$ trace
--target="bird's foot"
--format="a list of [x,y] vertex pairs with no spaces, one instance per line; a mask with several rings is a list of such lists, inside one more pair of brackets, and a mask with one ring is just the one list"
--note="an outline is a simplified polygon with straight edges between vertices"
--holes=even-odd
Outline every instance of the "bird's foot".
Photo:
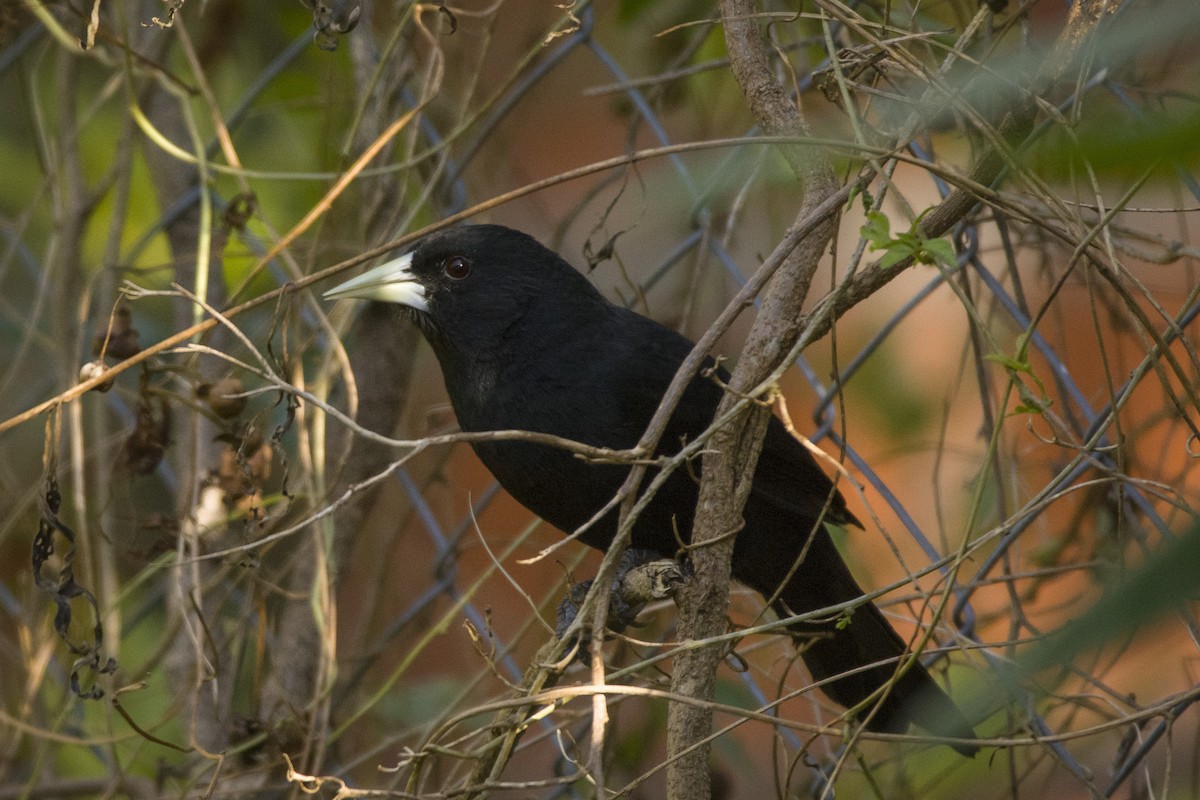
[[[618,564],[609,599],[607,628],[619,634],[635,623],[637,616],[648,603],[673,596],[687,578],[685,567],[677,560],[660,558],[656,551],[627,549]],[[568,633],[593,582],[588,580],[572,585],[558,607],[556,618],[556,635],[561,638]]]

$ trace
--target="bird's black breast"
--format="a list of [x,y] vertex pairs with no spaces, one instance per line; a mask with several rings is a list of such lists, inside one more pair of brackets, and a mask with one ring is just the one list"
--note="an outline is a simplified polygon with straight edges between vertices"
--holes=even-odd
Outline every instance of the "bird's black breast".
[[[446,381],[461,426],[468,431],[523,430],[545,433],[596,447],[627,449],[637,445],[691,343],[645,318],[614,307],[612,317],[557,337],[542,337],[503,357],[464,367]],[[598,463],[580,458],[569,450],[545,444],[516,441],[491,441],[472,444],[476,453],[510,495],[543,519],[569,534],[587,522],[616,494],[629,473],[629,464]],[[672,553],[676,550],[676,530],[688,534],[696,499],[694,480],[682,469],[664,487],[635,529],[635,545]],[[720,397],[717,387],[698,385],[687,393],[660,444],[660,452],[677,453],[682,439],[706,427]],[[607,547],[614,535],[617,515],[614,509],[580,538],[593,547]]]

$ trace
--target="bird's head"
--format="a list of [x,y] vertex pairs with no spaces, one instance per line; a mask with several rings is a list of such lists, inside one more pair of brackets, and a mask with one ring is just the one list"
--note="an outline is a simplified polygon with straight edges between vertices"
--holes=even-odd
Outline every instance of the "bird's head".
[[458,226],[421,239],[412,250],[324,293],[326,299],[359,298],[398,304],[411,310],[425,335],[446,366],[444,355],[455,358],[488,351],[532,326],[545,335],[557,334],[559,326],[577,324],[588,308],[605,306],[605,302],[589,282],[556,254],[525,233],[497,225]]

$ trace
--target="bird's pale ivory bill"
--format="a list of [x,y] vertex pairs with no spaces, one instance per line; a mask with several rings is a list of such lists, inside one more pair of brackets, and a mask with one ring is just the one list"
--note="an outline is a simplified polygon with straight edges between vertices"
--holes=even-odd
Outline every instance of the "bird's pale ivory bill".
[[325,292],[323,296],[327,299],[366,299],[405,305],[420,311],[428,311],[425,289],[416,279],[411,270],[412,256],[411,252],[376,267]]

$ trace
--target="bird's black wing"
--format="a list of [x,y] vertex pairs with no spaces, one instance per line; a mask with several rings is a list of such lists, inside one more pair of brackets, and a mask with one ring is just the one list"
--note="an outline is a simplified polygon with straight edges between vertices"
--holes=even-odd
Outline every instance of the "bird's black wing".
[[754,496],[789,510],[795,514],[810,517],[825,509],[824,520],[835,524],[862,526],[847,507],[844,498],[805,446],[790,433],[778,418],[773,417],[768,426],[752,490]]
[[[523,353],[497,383],[492,397],[470,421],[471,430],[523,429],[547,433],[594,446],[621,449],[631,448],[640,440],[692,343],[664,326],[626,309],[611,305],[609,315],[546,345],[553,353]],[[611,500],[629,474],[629,464],[593,463],[560,448],[523,442],[476,443],[473,448],[508,492],[534,513],[569,534],[575,531]],[[672,556],[678,549],[677,533],[687,538],[696,501],[696,481],[687,468],[681,468],[662,486],[635,526],[633,546]],[[661,439],[657,454],[673,454],[710,424],[721,390],[712,382],[699,378],[689,384]],[[617,514],[613,511],[580,538],[584,543],[606,549],[615,533]],[[653,480],[653,469],[642,484],[643,489]]]

